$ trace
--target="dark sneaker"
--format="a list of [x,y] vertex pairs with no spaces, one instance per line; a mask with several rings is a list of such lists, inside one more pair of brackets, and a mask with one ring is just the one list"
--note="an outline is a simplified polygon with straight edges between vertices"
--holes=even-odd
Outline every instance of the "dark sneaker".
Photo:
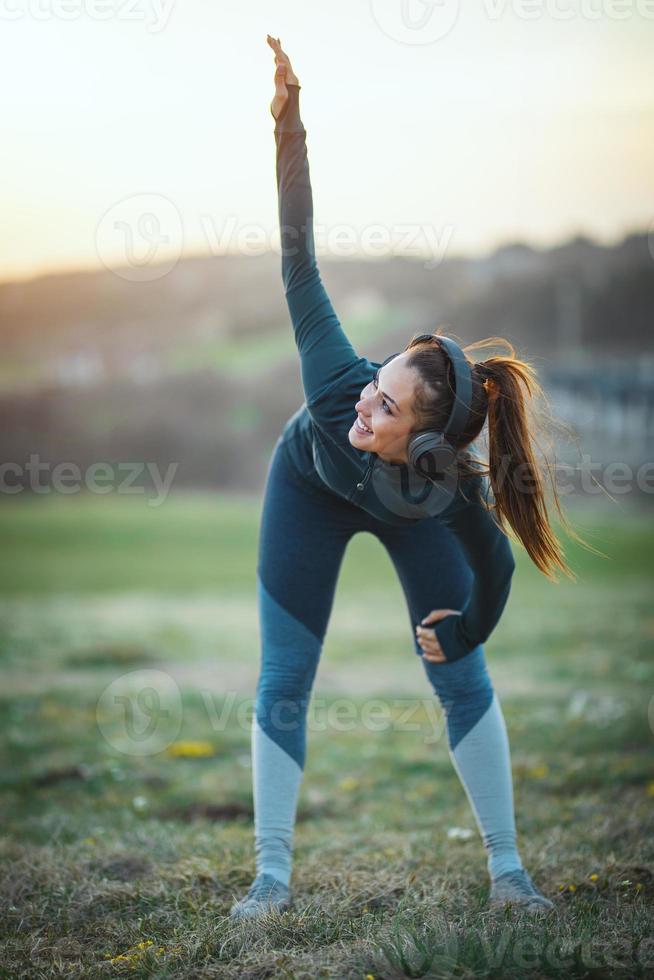
[[507,872],[492,880],[489,905],[494,908],[501,908],[508,904],[517,906],[529,912],[549,911],[555,908],[554,903],[541,894],[533,883],[526,869],[520,869]]
[[282,911],[292,906],[292,899],[289,887],[272,875],[262,871],[255,878],[246,896],[238,902],[234,903],[230,911],[230,917],[234,919],[252,919],[257,918],[271,911]]

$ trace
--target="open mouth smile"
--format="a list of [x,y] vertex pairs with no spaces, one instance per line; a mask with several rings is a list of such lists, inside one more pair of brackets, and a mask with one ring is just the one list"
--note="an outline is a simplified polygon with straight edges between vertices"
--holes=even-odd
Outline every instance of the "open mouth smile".
[[368,428],[361,422],[358,416],[355,422],[355,428],[357,432],[363,435],[373,434],[372,430]]

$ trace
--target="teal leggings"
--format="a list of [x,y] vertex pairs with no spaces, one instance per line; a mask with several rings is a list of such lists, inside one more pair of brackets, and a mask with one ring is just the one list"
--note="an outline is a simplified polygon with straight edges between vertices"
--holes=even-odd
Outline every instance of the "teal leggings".
[[257,872],[266,871],[288,884],[290,878],[297,799],[305,762],[307,710],[334,599],[337,580],[347,544],[356,533],[366,531],[375,535],[386,549],[397,572],[404,593],[409,620],[408,638],[445,713],[449,753],[469,800],[488,855],[488,870],[492,877],[523,866],[516,848],[512,782],[508,740],[502,711],[487,670],[482,644],[454,662],[434,663],[423,659],[414,628],[433,608],[463,608],[474,578],[453,533],[435,517],[398,527],[387,524],[327,489],[312,468],[300,473],[281,437],[272,455],[266,479],[257,564],[257,584],[261,639],[261,659],[252,731],[253,779]]

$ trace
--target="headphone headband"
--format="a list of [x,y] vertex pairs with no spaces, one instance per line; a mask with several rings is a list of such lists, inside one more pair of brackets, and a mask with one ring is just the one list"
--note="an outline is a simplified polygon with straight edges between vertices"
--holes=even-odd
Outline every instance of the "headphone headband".
[[455,438],[463,432],[468,420],[472,398],[472,370],[460,347],[451,339],[447,337],[436,338],[443,344],[453,366],[455,377],[455,395],[452,410],[443,432],[445,434]]

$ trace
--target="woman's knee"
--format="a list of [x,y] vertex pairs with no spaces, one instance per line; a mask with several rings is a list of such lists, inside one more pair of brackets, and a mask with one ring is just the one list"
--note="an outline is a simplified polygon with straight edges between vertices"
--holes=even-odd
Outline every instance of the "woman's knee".
[[260,696],[269,699],[300,698],[311,693],[317,665],[296,660],[292,662],[290,656],[288,661],[276,662],[266,662],[265,657],[260,674],[257,689]]
[[483,646],[480,645],[463,658],[449,663],[436,664],[425,662],[428,675],[446,717],[449,747],[454,750],[461,740],[470,732],[489,709],[494,699],[494,688],[486,666]]
[[440,699],[450,702],[482,700],[492,698],[493,688],[492,681],[488,672],[483,644],[480,644],[465,656],[455,661],[440,663],[433,663],[422,658],[428,677]]

